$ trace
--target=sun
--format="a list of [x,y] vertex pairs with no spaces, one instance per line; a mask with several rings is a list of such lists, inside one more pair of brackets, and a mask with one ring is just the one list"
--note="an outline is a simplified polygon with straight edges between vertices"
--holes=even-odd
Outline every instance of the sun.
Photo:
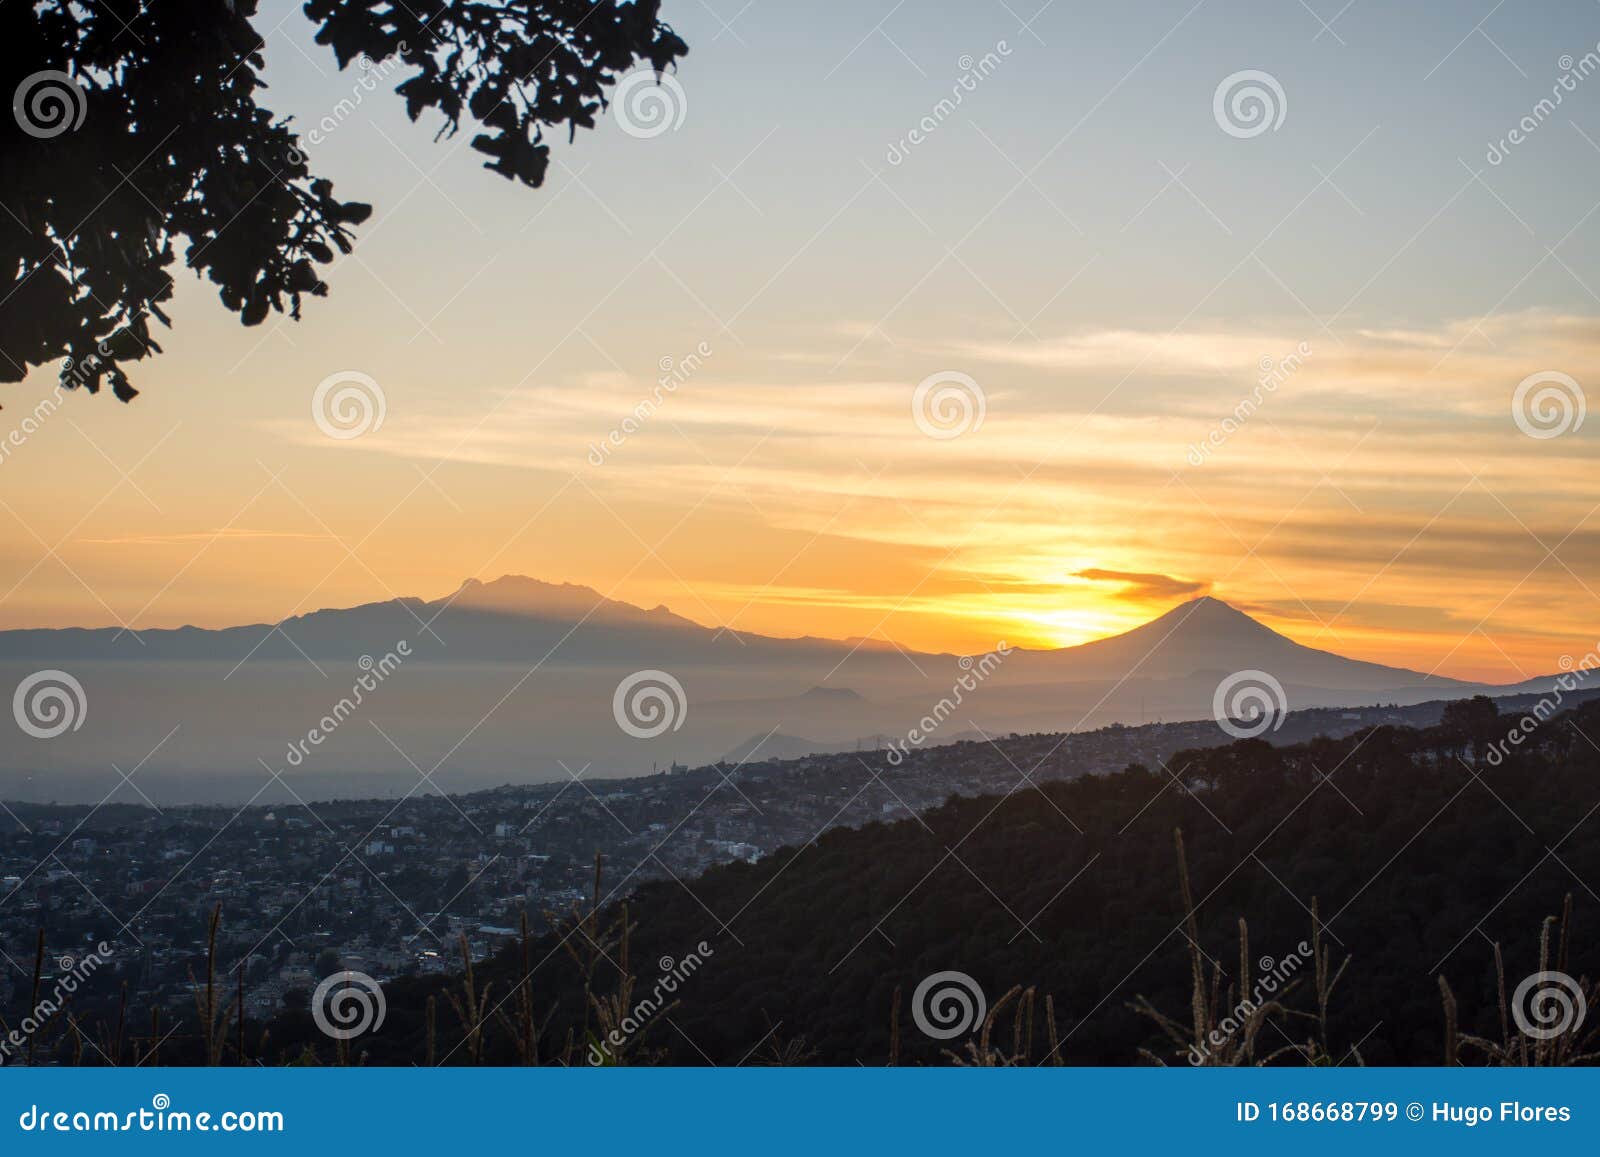
[[1057,648],[1074,646],[1125,631],[1143,621],[1137,613],[1129,614],[1127,608],[1097,605],[1099,601],[1078,591],[1063,593],[1063,599],[1070,599],[1073,605],[1042,609],[1015,610],[1003,617],[1014,623],[1012,645],[1027,647]]

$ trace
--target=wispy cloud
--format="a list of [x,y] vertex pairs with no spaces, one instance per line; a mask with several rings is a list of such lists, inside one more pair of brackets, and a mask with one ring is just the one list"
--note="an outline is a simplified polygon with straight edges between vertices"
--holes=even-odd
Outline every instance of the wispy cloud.
[[1101,568],[1088,568],[1073,573],[1075,577],[1091,581],[1119,584],[1121,597],[1139,601],[1169,600],[1201,595],[1210,591],[1212,584],[1207,581],[1188,580],[1160,573],[1115,571]]

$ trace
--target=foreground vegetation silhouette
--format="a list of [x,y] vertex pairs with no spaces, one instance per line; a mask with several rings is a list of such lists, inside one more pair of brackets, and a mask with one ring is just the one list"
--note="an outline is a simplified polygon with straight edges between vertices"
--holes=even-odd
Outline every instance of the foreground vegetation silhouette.
[[[331,1043],[299,999],[265,1024],[242,1015],[243,977],[215,975],[214,950],[195,962],[196,1013],[175,1031],[170,1011],[132,1017],[106,975],[98,992],[64,1011],[30,1045],[39,1061],[182,1063],[581,1064],[630,1014],[635,1027],[605,1063],[1040,1064],[1586,1064],[1596,1059],[1600,907],[1585,882],[1600,873],[1600,702],[1547,718],[1517,747],[1502,743],[1511,722],[1483,702],[1455,707],[1432,729],[1385,728],[1278,748],[1256,739],[1181,753],[1166,767],[1019,788],[1005,797],[956,798],[917,819],[830,832],[812,843],[680,881],[647,884],[613,905],[598,862],[589,902],[524,923],[520,938],[488,961],[464,960],[456,974],[402,977],[385,984],[386,1018],[374,1033]],[[946,969],[968,973],[988,995],[988,1013],[953,1040],[934,1040],[918,1028],[909,997],[923,978]],[[1525,976],[1554,970],[1571,975],[1590,1011],[1549,1038],[1526,1033],[1513,1002]],[[666,958],[679,959],[703,941],[715,952],[646,1017],[636,1011]],[[1272,972],[1288,982],[1242,1009],[1261,977]]]
[[[66,357],[61,383],[97,393],[103,381],[125,402],[136,394],[125,367],[161,349],[152,338],[151,319],[164,323],[177,261],[214,282],[225,307],[253,326],[277,310],[298,318],[303,299],[328,293],[320,269],[352,251],[352,229],[370,216],[370,205],[336,199],[331,181],[313,174],[298,127],[262,103],[265,40],[254,0],[46,0],[0,6],[0,59],[14,114],[0,123],[0,320],[0,381],[19,382],[31,368]],[[342,70],[351,68],[350,96],[326,113],[342,120],[367,88],[393,88],[412,120],[436,113],[441,137],[475,125],[471,144],[491,171],[529,186],[541,185],[550,159],[545,132],[593,127],[609,86],[636,65],[666,70],[688,51],[683,41],[657,17],[660,0],[406,0],[308,0],[302,8]]]

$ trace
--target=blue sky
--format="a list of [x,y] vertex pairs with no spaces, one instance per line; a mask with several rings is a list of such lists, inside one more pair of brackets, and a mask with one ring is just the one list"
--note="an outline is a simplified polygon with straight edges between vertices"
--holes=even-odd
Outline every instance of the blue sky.
[[[24,531],[0,550],[0,622],[231,622],[398,594],[440,595],[468,576],[520,571],[773,633],[883,634],[928,646],[973,646],[996,635],[1066,643],[1132,625],[1163,608],[1080,572],[1165,575],[1215,591],[1320,645],[1467,674],[1516,676],[1600,635],[1600,601],[1580,576],[1600,558],[1583,477],[1590,429],[1535,439],[1512,421],[1512,390],[1531,374],[1592,372],[1600,301],[1600,74],[1576,80],[1548,116],[1535,108],[1600,42],[1596,3],[1048,3],[667,1],[662,12],[692,47],[668,95],[682,124],[642,140],[610,116],[555,151],[544,189],[517,188],[481,170],[467,142],[406,121],[397,98],[357,92],[358,70],[337,71],[292,2],[264,6],[271,107],[307,128],[333,115],[312,165],[376,212],[304,321],[241,330],[201,284],[183,282],[167,354],[143,371],[134,408],[93,398],[36,436],[52,451],[6,461],[11,513]],[[317,384],[349,371],[382,385],[385,425],[355,440],[329,440],[307,414]],[[927,438],[908,410],[918,382],[958,372],[982,392],[985,423],[957,438]],[[1225,79],[1246,69],[1271,75],[1282,122],[1255,136],[1225,132],[1213,102]],[[704,346],[694,377],[598,469],[587,451],[633,414],[661,371]],[[1311,352],[1245,424],[1223,431],[1261,376],[1304,344]],[[935,110],[986,54],[993,62],[948,117]],[[1198,468],[1185,450],[1221,430],[1227,443]],[[928,116],[938,124],[894,164],[889,152]],[[65,497],[51,480],[66,468],[87,481]],[[1539,122],[1509,149],[1504,138],[1528,116]]]

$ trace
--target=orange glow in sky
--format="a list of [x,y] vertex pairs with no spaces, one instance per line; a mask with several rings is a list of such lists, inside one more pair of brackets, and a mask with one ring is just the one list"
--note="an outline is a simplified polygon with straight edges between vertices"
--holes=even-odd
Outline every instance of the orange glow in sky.
[[[824,86],[774,83],[770,57],[701,22],[692,5],[673,15],[694,47],[679,76],[690,103],[680,128],[640,140],[610,122],[555,145],[547,185],[530,191],[481,171],[466,142],[408,122],[400,99],[367,99],[311,152],[312,167],[376,210],[303,318],[245,329],[181,269],[163,354],[137,367],[138,400],[53,395],[52,369],[5,389],[0,416],[0,626],[227,626],[404,596],[442,598],[468,579],[525,573],[740,632],[886,639],[922,651],[1070,645],[1133,628],[1196,594],[1212,593],[1304,644],[1423,671],[1509,682],[1552,670],[1600,641],[1600,544],[1593,479],[1595,420],[1560,437],[1532,437],[1515,420],[1517,384],[1545,370],[1600,383],[1593,149],[1567,127],[1551,126],[1483,186],[1461,167],[1525,100],[1526,80],[1463,49],[1429,77],[1366,61],[1360,90],[1297,65],[1283,129],[1241,140],[1212,121],[1217,54],[1166,47],[1149,59],[1148,28],[1108,7],[1073,67],[1019,33],[1004,64],[927,142],[892,164],[883,155],[950,88],[949,63],[1000,35],[992,6],[955,5],[894,52],[871,33],[778,4],[740,18],[752,42],[841,62]],[[351,89],[297,19],[278,31],[267,74],[275,112],[317,124]],[[372,382],[381,408],[354,437],[332,434],[318,388]],[[1438,28],[1396,18],[1383,51],[1437,60]],[[1232,18],[1201,7],[1184,17],[1183,37],[1237,39]],[[1600,95],[1599,84],[1562,107],[1577,122]],[[1043,106],[1083,118],[1066,140]]]

